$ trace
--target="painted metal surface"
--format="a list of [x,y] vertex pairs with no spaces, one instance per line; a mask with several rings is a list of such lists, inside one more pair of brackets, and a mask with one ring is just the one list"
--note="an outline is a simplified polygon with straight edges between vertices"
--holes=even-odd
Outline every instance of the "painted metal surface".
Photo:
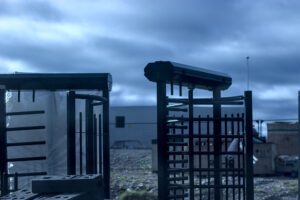
[[[226,97],[221,97],[221,90],[227,89],[231,83],[231,78],[219,73],[210,73],[210,71],[187,66],[185,65],[175,65],[171,62],[155,62],[147,65],[145,69],[145,75],[149,80],[157,83],[157,137],[158,179],[158,196],[159,200],[171,199],[187,199],[191,200],[198,199],[242,199],[253,200],[253,175],[252,112],[252,99],[251,92],[247,91],[244,96]],[[222,109],[222,105],[239,105],[245,108],[243,113],[235,115],[221,117]],[[195,116],[194,109],[200,105],[207,105],[213,107],[213,111],[212,116]],[[204,89],[212,91],[212,98],[196,98],[193,92],[197,89]],[[241,148],[237,148],[228,150],[231,142],[236,140]],[[178,85],[179,98],[172,98],[174,95],[174,89],[173,85]],[[166,88],[171,88],[168,94]],[[210,80],[213,76],[215,81]],[[182,87],[188,88],[183,91]],[[201,145],[204,143],[208,144],[205,146]],[[188,113],[184,116],[183,117],[183,113]],[[199,161],[198,165],[194,164]],[[188,94],[184,94],[186,90]],[[205,159],[206,163],[202,163]]]

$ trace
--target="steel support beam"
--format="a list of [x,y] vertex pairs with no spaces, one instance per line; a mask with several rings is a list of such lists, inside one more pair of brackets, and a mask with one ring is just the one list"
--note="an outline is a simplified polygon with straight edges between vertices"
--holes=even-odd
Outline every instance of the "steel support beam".
[[[213,119],[214,117],[213,125],[214,143],[213,141],[214,147],[214,171],[215,169],[214,176],[214,199],[217,200],[221,200],[222,198],[222,191],[220,186],[222,185],[222,181],[221,172],[220,170],[222,165],[221,162],[222,141],[221,134],[221,105],[218,101],[214,101],[213,106]],[[217,88],[216,87],[213,91],[213,99],[216,100],[221,98],[221,90]]]
[[104,198],[109,199],[110,197],[110,149],[109,130],[109,90],[104,90],[103,93],[103,97],[107,99],[107,100],[103,105],[103,170],[104,194]]
[[245,91],[245,109],[246,114],[245,118],[246,126],[246,134],[245,138],[246,146],[246,165],[245,163],[246,169],[246,199],[249,200],[254,200],[254,192],[253,173],[253,124],[252,103],[252,91]]
[[75,175],[76,173],[76,138],[75,127],[76,123],[75,114],[75,93],[74,91],[70,91],[67,95],[67,174],[70,175]]
[[193,117],[194,119],[193,101],[193,89],[191,88],[190,87],[188,92],[189,102],[189,188],[190,186],[189,194],[190,199],[194,199],[194,145],[193,141],[194,129],[194,124]]
[[8,180],[6,175],[8,171],[7,170],[7,151],[6,144],[7,140],[6,127],[6,103],[5,99],[6,95],[6,91],[5,87],[0,85],[0,166],[1,186],[1,196],[6,195],[8,192]]
[[94,150],[93,152],[94,148],[93,149],[94,143],[93,144],[94,135],[93,137],[94,130],[93,123],[94,119],[93,112],[92,100],[88,99],[86,99],[85,112],[86,118],[85,116],[86,124],[85,122],[86,126],[86,172],[87,174],[91,174],[95,173],[94,170],[94,164],[93,159],[94,161],[94,154],[93,156]]
[[160,200],[164,200],[168,199],[168,163],[167,161],[169,160],[167,152],[168,152],[167,143],[168,140],[167,135],[167,126],[166,128],[167,121],[166,117],[167,113],[166,106],[166,83],[162,82],[158,82],[157,85],[157,146],[158,152],[157,150],[158,156],[157,154],[158,160],[158,199]]

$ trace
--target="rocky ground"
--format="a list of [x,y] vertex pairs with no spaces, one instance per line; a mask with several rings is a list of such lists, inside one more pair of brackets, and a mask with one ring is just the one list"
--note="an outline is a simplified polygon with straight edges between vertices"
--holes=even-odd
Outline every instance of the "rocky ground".
[[[111,177],[112,181],[111,185],[112,191],[112,197],[117,200],[122,193],[126,191],[146,191],[153,194],[157,195],[157,173],[152,173],[151,166],[151,150],[111,150]],[[256,177],[254,181],[255,187],[255,200],[297,200],[298,184],[297,179],[290,178],[286,177]]]

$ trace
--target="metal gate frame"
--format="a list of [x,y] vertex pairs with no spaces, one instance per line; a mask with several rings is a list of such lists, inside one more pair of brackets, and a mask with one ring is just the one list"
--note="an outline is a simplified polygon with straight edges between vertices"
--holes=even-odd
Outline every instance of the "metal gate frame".
[[[85,127],[86,139],[86,174],[103,174],[104,190],[107,199],[109,195],[110,187],[110,168],[109,133],[108,135],[109,127],[109,93],[104,91],[103,96],[90,95],[82,94],[76,94],[74,90],[67,93],[67,171],[68,175],[76,175],[76,111],[76,99],[85,100],[85,121],[86,129]],[[80,111],[79,116],[79,155],[80,175],[84,174],[83,173],[82,165],[82,137],[83,133],[82,126],[82,114]],[[99,113],[98,118],[94,113],[94,107],[102,105],[103,107],[102,111],[103,117]],[[99,140],[97,142],[97,132],[99,136]]]
[[[253,174],[252,107],[252,92],[247,90],[243,96],[221,98],[221,90],[227,89],[231,84],[231,77],[220,73],[167,61],[168,62],[158,61],[160,62],[149,63],[145,68],[145,75],[149,80],[157,83],[157,128],[158,162],[158,200],[175,199],[187,199],[194,200],[196,187],[201,193],[204,189],[208,189],[209,195],[212,188],[214,192],[214,199],[223,199],[222,189],[226,190],[226,199],[228,199],[228,189],[232,189],[233,195],[233,199],[236,199],[235,194],[235,189],[238,188],[238,199],[254,200],[253,181]],[[202,153],[208,155],[208,169],[203,169],[199,164],[200,182],[202,176],[201,172],[206,171],[209,177],[213,172],[213,184],[203,185],[201,181],[197,186],[194,182],[195,173],[194,162],[195,155],[198,155],[200,162]],[[229,118],[221,118],[221,105],[240,105],[245,104],[245,115]],[[213,117],[195,119],[192,106],[197,105],[213,105]],[[226,126],[228,121],[236,121],[241,122],[241,128],[239,124],[237,129],[242,129],[243,135],[233,133],[228,136],[226,127],[226,135],[222,135],[222,121],[226,120]],[[233,140],[236,138],[243,141],[243,150],[241,153],[238,146],[236,151],[228,151],[226,143],[226,151],[222,151],[222,139],[229,139]],[[213,139],[214,148],[213,153],[208,149],[208,152],[202,151],[199,143],[199,152],[194,151],[194,139],[199,139],[200,144],[203,138],[207,138],[209,148],[211,139]],[[179,96],[182,96],[182,87],[188,87],[188,98],[168,98],[166,89],[168,83],[170,86],[170,94],[173,95],[173,85],[179,85]],[[222,168],[222,157],[229,155],[238,155],[238,169],[230,168],[226,160],[225,168]],[[203,89],[212,91],[214,97],[210,99],[198,99],[194,98],[194,89]],[[197,136],[194,132],[194,122],[207,121],[208,127],[207,135],[201,135],[201,127]],[[178,117],[168,117],[169,111],[188,112],[188,116],[186,119]],[[175,150],[175,146],[182,146],[183,139],[179,143],[169,138],[173,130],[173,138],[186,138],[186,151],[183,147],[179,150]],[[213,122],[213,135],[209,135],[209,121]],[[233,185],[228,184],[228,173],[231,172],[233,179]],[[209,159],[210,154],[214,159],[214,167],[210,168]],[[182,105],[186,105],[189,109],[184,109],[179,105],[168,103],[178,103]],[[226,173],[226,183],[222,184],[222,176]],[[235,174],[237,174],[238,180],[238,184],[235,186]],[[177,129],[181,130],[181,135],[176,133]],[[188,168],[183,167],[187,160]],[[184,134],[184,129],[188,129],[188,133]],[[241,189],[243,190],[243,195],[239,194]],[[181,155],[181,160],[175,158]],[[242,155],[243,161],[239,160]],[[170,175],[177,172],[177,175]],[[181,121],[186,121],[186,125]],[[213,198],[208,195],[208,199]],[[178,168],[178,164],[182,167]],[[188,184],[184,183],[188,180]],[[181,173],[181,176],[176,176]],[[207,179],[210,181],[211,177]]]
[[[58,91],[65,90],[63,91],[82,90],[96,90],[103,91],[103,97],[107,100],[103,105],[103,135],[104,143],[103,160],[105,164],[105,171],[104,184],[105,189],[104,194],[105,198],[110,198],[110,191],[109,158],[109,93],[112,87],[112,76],[108,73],[44,73],[20,73],[18,74],[0,74],[0,165],[1,197],[9,193],[8,178],[14,176],[13,174],[8,174],[7,165],[9,158],[7,158],[7,139],[6,137],[8,129],[6,127],[6,106],[5,97],[6,91],[18,91],[18,101],[20,101],[21,91],[23,90],[32,91],[32,98],[35,102],[35,91],[39,90]],[[68,152],[72,152],[73,145],[70,139],[68,147]],[[70,162],[70,158],[68,158],[68,162]],[[26,174],[30,176],[33,174]]]

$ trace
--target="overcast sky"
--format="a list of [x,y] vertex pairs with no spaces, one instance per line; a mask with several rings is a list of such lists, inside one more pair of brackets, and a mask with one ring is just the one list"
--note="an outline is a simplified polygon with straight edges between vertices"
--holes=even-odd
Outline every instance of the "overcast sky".
[[297,118],[297,92],[300,88],[300,1],[296,0],[256,0],[201,1],[157,0],[95,1],[97,0],[83,1],[47,0],[49,1],[0,0],[0,73],[25,72],[96,72],[111,73],[113,77],[112,105],[155,105],[155,84],[145,79],[143,70],[147,63],[159,60],[168,60],[227,73],[233,78],[233,85],[223,95],[241,95],[246,88],[246,56],[250,56],[250,86],[254,96],[254,118],[272,119],[277,118]]

